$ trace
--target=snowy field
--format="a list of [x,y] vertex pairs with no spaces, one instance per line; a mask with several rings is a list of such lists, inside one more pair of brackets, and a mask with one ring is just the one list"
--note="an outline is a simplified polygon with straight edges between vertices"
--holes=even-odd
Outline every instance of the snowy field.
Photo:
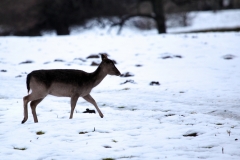
[[[240,32],[193,34],[169,34],[164,35],[131,33],[119,36],[111,34],[105,35],[87,32],[78,35],[57,37],[53,36],[37,37],[33,38],[25,37],[0,37],[0,160],[7,160],[17,159],[24,160],[70,160],[74,159],[91,160],[113,159],[126,160],[131,159],[136,160],[169,159],[211,159],[218,160],[223,159],[240,160],[240,154],[240,36]],[[77,104],[73,119],[69,119],[70,111],[70,98],[59,98],[51,96],[46,97],[37,107],[37,112],[39,123],[34,123],[29,106],[29,119],[25,124],[21,124],[23,117],[23,105],[22,98],[27,95],[26,82],[26,75],[33,70],[62,68],[83,70],[92,73],[98,66],[90,66],[93,61],[97,63],[101,62],[100,58],[89,59],[85,58],[92,54],[105,53],[109,53],[109,57],[117,62],[116,67],[123,73],[129,72],[134,76],[128,77],[107,76],[91,93],[105,117],[101,119],[98,114],[89,114],[83,113],[87,108],[96,109],[80,97]],[[151,81],[159,82],[161,85],[150,85]],[[131,82],[122,84],[128,80]]]
[[191,20],[190,23],[192,25],[185,27],[179,27],[169,28],[167,31],[172,33],[177,32],[184,32],[200,30],[207,29],[214,29],[229,28],[240,27],[239,21],[240,19],[240,10],[225,10],[221,11],[222,10],[215,12],[211,11],[199,12],[193,12],[189,13],[189,17],[192,18],[192,22]]

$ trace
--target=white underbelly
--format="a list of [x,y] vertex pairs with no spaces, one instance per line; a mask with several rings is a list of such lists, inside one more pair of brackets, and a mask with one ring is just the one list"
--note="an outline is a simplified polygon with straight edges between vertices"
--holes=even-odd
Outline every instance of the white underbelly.
[[90,93],[91,90],[88,89],[84,87],[80,88],[78,86],[70,84],[58,83],[54,83],[50,86],[49,90],[49,94],[54,96],[61,97],[72,97],[72,96],[77,94],[81,97],[86,95]]

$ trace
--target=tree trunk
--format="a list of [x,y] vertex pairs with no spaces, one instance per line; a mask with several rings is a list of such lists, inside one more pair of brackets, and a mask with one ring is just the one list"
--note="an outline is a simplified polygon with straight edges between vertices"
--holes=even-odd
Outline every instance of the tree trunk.
[[68,25],[61,23],[63,24],[58,24],[60,25],[56,26],[56,31],[57,35],[69,35],[70,34],[69,27]]
[[158,32],[159,34],[163,33],[167,33],[166,32],[165,17],[163,4],[163,0],[151,0],[153,8],[153,10],[155,14],[155,18],[157,25]]

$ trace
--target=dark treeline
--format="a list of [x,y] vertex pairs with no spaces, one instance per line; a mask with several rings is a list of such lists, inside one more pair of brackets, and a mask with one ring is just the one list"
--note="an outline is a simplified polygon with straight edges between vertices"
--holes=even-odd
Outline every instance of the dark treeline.
[[[166,27],[165,22],[168,15],[178,15],[187,18],[186,13],[190,11],[212,10],[215,11],[222,9],[240,8],[240,0],[13,0],[0,0],[0,35],[38,36],[40,36],[42,31],[50,31],[55,30],[58,35],[68,35],[70,32],[70,27],[79,26],[85,27],[86,29],[96,25],[103,27],[107,25],[112,26],[118,26],[123,27],[125,22],[134,17],[144,17],[153,20],[159,33],[166,33]],[[95,24],[87,25],[89,21],[94,19]],[[183,19],[183,25],[187,25],[187,21]]]

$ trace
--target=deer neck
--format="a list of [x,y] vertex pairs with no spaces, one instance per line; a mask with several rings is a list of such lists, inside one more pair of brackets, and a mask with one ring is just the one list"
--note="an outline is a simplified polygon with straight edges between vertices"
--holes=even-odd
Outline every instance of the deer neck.
[[92,80],[93,84],[93,87],[96,87],[107,75],[107,74],[104,70],[102,65],[100,64],[96,70],[92,73],[91,74],[91,78],[93,81]]

